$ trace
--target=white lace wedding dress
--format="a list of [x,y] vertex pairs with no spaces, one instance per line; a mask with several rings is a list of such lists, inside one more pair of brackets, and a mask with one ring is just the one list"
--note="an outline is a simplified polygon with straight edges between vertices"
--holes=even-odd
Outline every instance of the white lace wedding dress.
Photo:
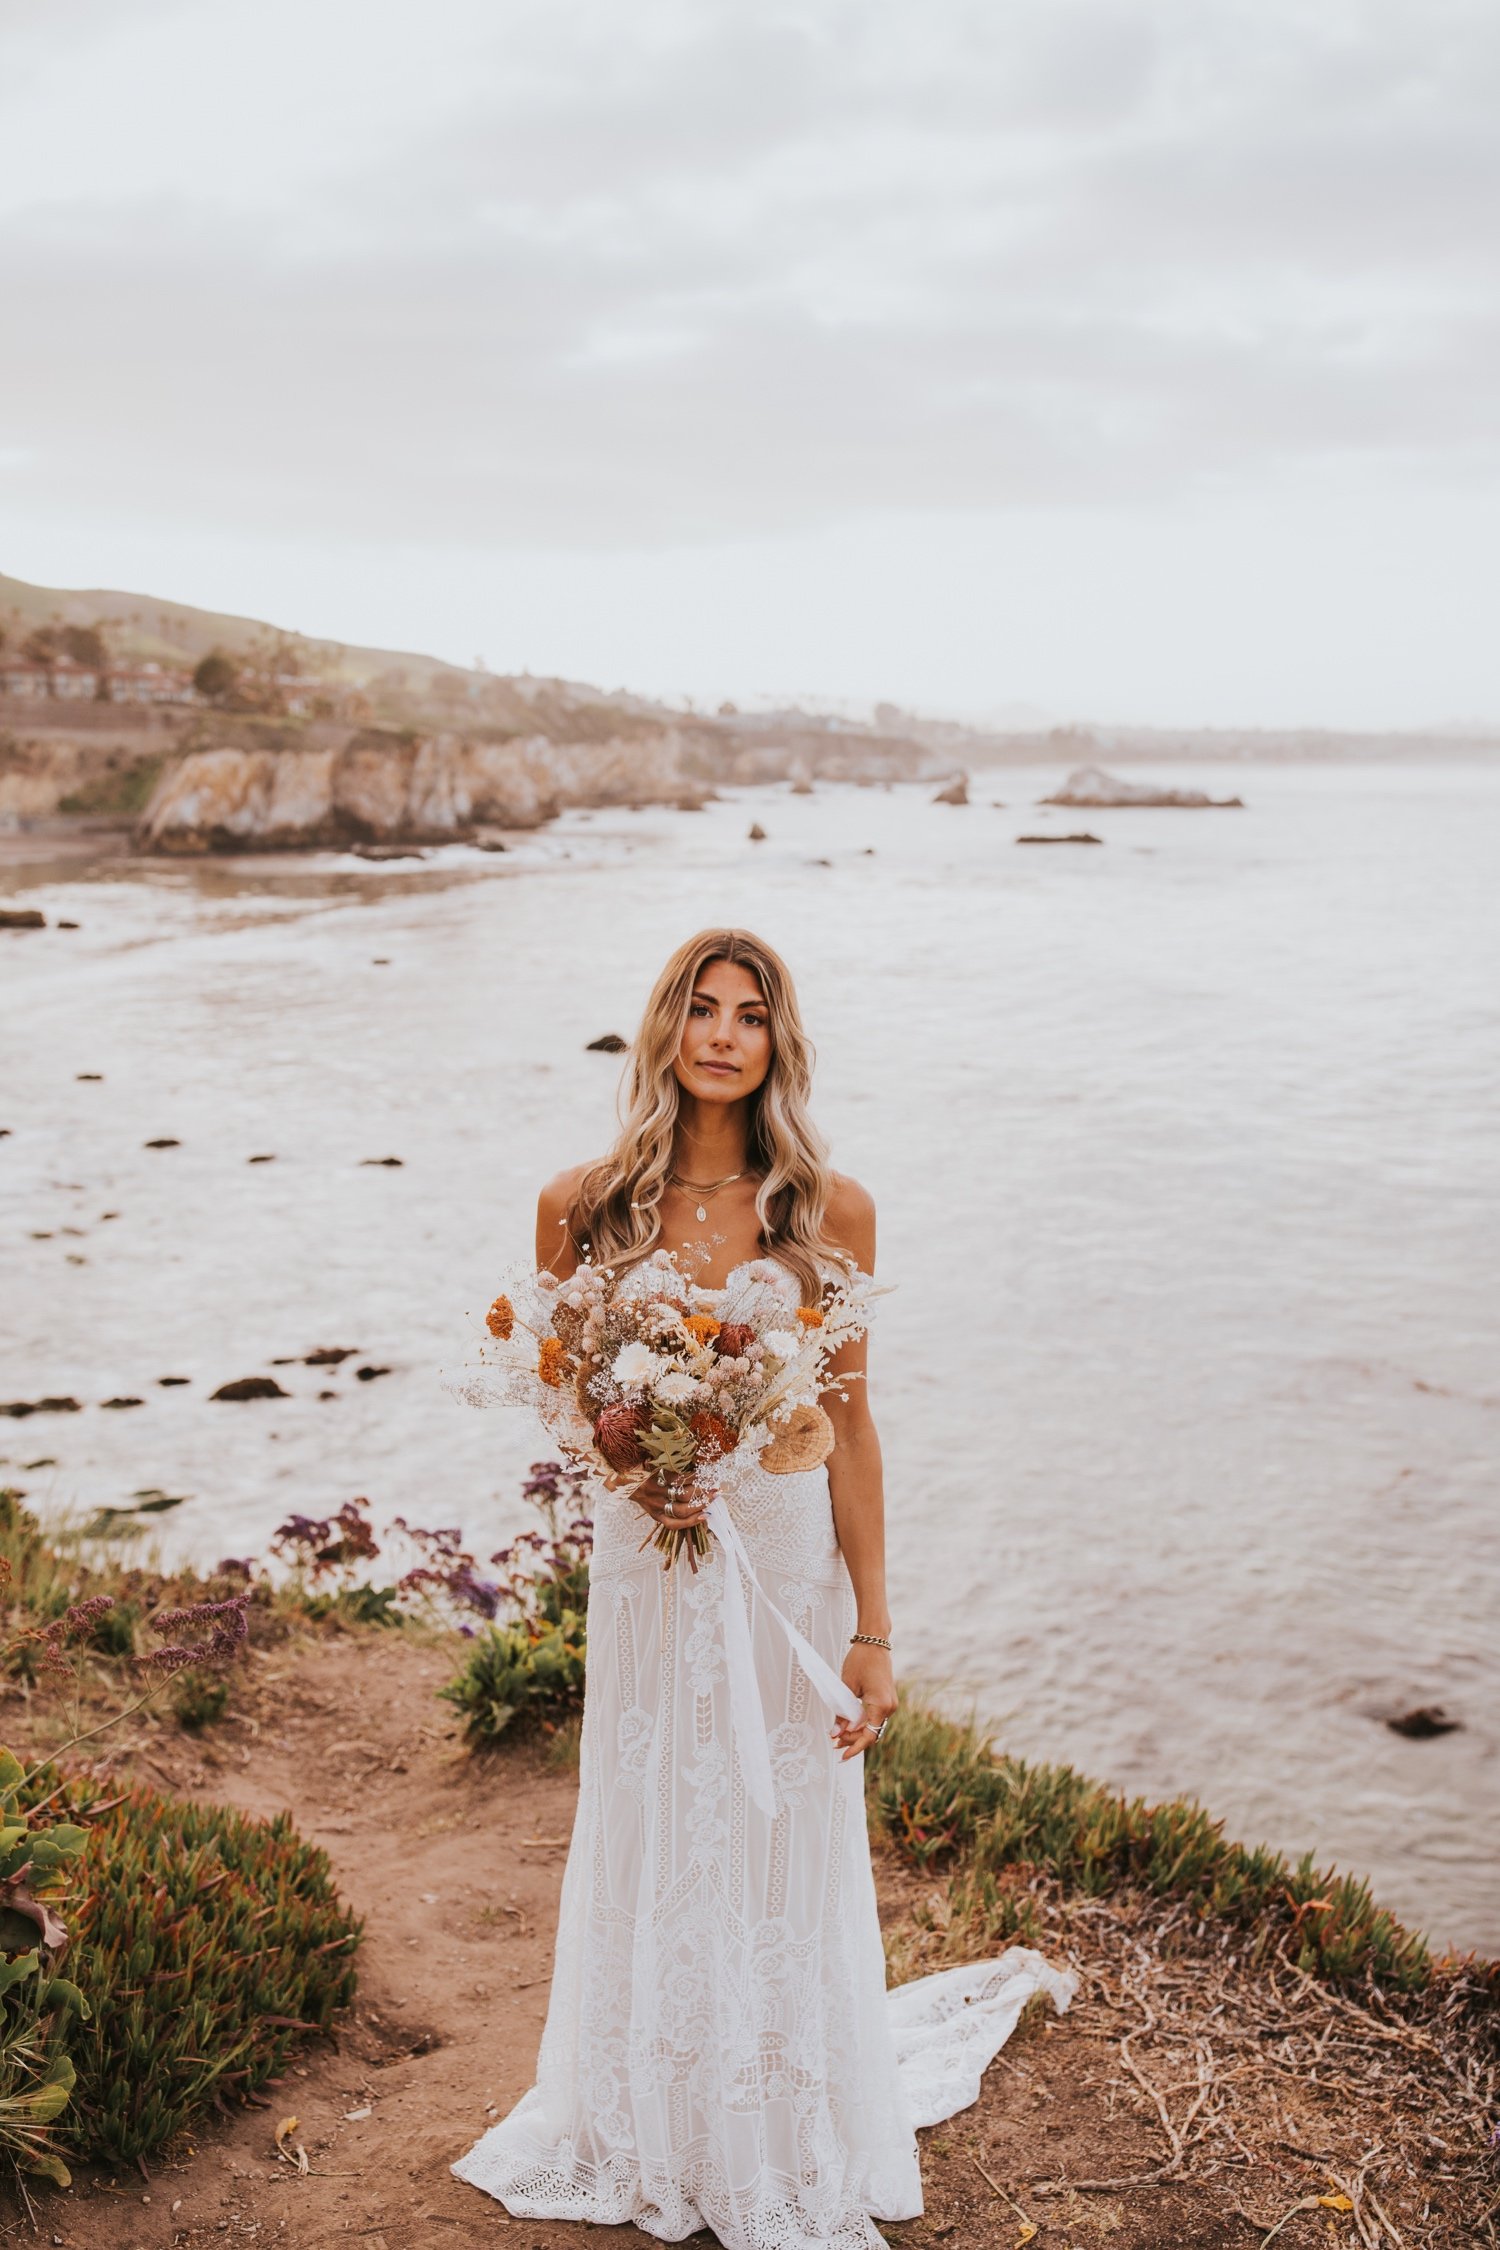
[[[853,1592],[836,1542],[826,1470],[773,1476],[735,1454],[723,1465],[714,1548],[695,1573],[640,1547],[644,1518],[626,1498],[597,1492],[578,1808],[562,1888],[553,1980],[534,2086],[452,2168],[518,2216],[633,2224],[658,2239],[679,2242],[706,2224],[728,2250],[866,2250],[882,2241],[872,2221],[911,2218],[923,2210],[915,2132],[974,2101],[982,2072],[1036,1991],[1067,2007],[1074,1980],[1023,1949],[887,1991],[863,1802],[863,1759],[840,1760],[830,1736],[837,1679],[854,1625]],[[730,1276],[738,1307],[749,1286],[797,1296],[791,1277],[761,1264]]]

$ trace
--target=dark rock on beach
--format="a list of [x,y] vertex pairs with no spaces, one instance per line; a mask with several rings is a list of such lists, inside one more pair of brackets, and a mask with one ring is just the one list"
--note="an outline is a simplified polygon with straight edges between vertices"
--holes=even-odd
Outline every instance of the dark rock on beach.
[[1098,767],[1085,767],[1071,773],[1059,791],[1041,801],[1048,804],[1079,807],[1175,807],[1185,809],[1243,809],[1243,800],[1238,796],[1216,799],[1201,790],[1162,787],[1158,785],[1123,781]]
[[1416,1740],[1428,1740],[1455,1731],[1461,1731],[1462,1722],[1447,1716],[1441,1706],[1420,1706],[1401,1714],[1387,1717],[1385,1723],[1390,1730],[1407,1739]]
[[273,1377],[255,1376],[228,1382],[211,1394],[212,1400],[239,1401],[266,1398],[285,1398],[290,1396]]
[[37,909],[12,909],[0,908],[0,928],[23,929],[45,928],[45,915]]
[[960,775],[943,789],[937,792],[931,800],[934,804],[957,806],[966,806],[970,803],[967,776]]
[[388,1156],[378,1159],[365,1159],[360,1161],[362,1167],[377,1168],[402,1168],[404,1160],[395,1156]]
[[158,1137],[147,1141],[144,1146],[150,1149],[174,1148],[181,1145],[180,1140],[174,1137]]
[[620,1053],[626,1051],[628,1043],[620,1034],[610,1032],[596,1038],[587,1043],[585,1051],[590,1052]]
[[140,1397],[132,1396],[120,1396],[101,1401],[101,1410],[110,1410],[140,1407],[144,1402]]
[[36,1401],[15,1401],[0,1404],[0,1415],[21,1419],[40,1412],[60,1413],[81,1411],[80,1401],[68,1396],[49,1396]]
[[424,861],[427,855],[419,847],[396,844],[382,844],[361,843],[351,846],[352,854],[366,861],[383,862],[406,860]]
[[103,1074],[95,1072],[80,1072],[75,1074],[77,1082],[102,1082]]
[[260,1153],[252,1155],[247,1159],[247,1163],[252,1165],[266,1164],[277,1160],[274,1153]]
[[303,1355],[303,1363],[310,1366],[331,1365],[338,1365],[348,1358],[357,1355],[357,1347],[321,1347]]
[[190,1384],[192,1379],[179,1376],[168,1376],[157,1379],[159,1387],[182,1387]]
[[388,1367],[366,1365],[356,1370],[356,1379],[361,1382],[369,1382],[389,1374],[392,1370]]
[[754,822],[748,832],[748,840],[756,842],[767,840],[767,833],[759,822]]
[[1103,840],[1090,832],[1074,832],[1063,834],[1022,834],[1015,839],[1017,844],[1034,845],[1070,844],[1089,845],[1100,845]]

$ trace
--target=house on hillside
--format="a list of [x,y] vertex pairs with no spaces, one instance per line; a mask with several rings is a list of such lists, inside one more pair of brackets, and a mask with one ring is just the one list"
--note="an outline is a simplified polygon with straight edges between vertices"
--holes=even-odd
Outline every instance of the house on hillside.
[[50,667],[27,659],[17,658],[7,660],[0,657],[0,694],[17,697],[46,698],[50,693]]
[[99,692],[99,675],[96,669],[60,656],[47,663],[26,658],[0,659],[0,693],[39,700],[50,698],[91,701]]
[[188,674],[169,670],[154,661],[138,666],[111,666],[103,674],[103,695],[112,702],[156,705],[191,704],[198,700]]
[[197,701],[189,676],[151,661],[140,666],[114,665],[99,669],[59,656],[47,662],[26,658],[0,659],[0,695],[40,700],[88,701],[99,700],[132,704],[190,704]]

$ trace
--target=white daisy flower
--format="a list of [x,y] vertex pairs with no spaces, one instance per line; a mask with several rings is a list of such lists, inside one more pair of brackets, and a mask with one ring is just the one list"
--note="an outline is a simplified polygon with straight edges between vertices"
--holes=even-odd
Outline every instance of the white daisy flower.
[[661,1369],[662,1361],[647,1346],[639,1342],[631,1342],[622,1347],[615,1357],[611,1371],[616,1381],[624,1387],[642,1386],[650,1382]]
[[655,1385],[656,1396],[667,1404],[675,1405],[686,1404],[699,1394],[701,1385],[683,1370],[669,1370]]
[[785,1330],[772,1330],[765,1332],[762,1339],[766,1350],[785,1363],[796,1357],[802,1348],[802,1338],[796,1333]]

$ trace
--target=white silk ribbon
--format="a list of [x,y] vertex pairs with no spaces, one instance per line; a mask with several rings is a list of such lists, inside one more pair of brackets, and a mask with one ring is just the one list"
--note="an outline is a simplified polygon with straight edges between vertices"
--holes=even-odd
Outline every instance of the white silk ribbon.
[[815,1648],[769,1598],[759,1582],[741,1536],[722,1497],[716,1494],[707,1505],[706,1520],[724,1553],[724,1632],[731,1718],[747,1793],[762,1811],[774,1816],[775,1802],[767,1723],[754,1663],[748,1608],[749,1593],[755,1592],[788,1641],[796,1659],[822,1701],[835,1714],[854,1721],[863,1710],[859,1700]]

